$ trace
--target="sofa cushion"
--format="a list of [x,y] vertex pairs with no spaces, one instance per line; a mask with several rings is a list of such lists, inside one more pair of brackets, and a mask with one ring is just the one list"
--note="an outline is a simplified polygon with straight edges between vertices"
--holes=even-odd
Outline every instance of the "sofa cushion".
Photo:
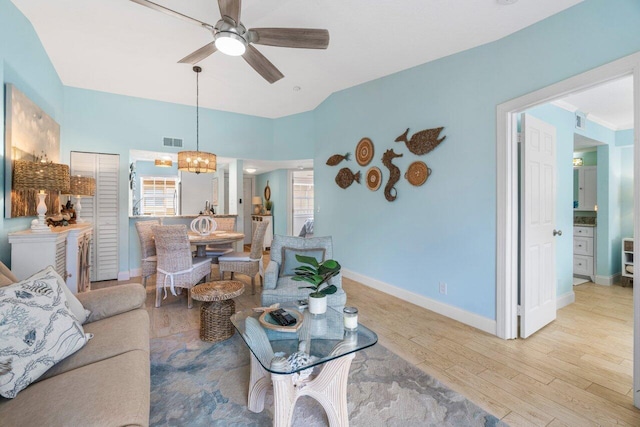
[[82,348],[89,338],[84,332],[76,317],[69,310],[65,293],[63,289],[55,278],[37,279],[30,279],[0,288],[0,372],[0,395],[12,399],[22,390],[37,379],[53,365]]
[[295,268],[306,265],[297,260],[296,255],[301,255],[315,258],[320,263],[324,261],[326,249],[324,248],[304,248],[306,249],[283,247],[282,250],[282,260],[283,260],[280,271],[280,276],[282,277],[295,275]]
[[65,281],[62,278],[55,270],[53,266],[49,266],[44,269],[34,274],[25,280],[34,280],[55,279],[64,291],[67,299],[67,303],[71,311],[76,317],[81,324],[85,323],[90,314],[89,310],[86,310],[77,298],[66,285]]
[[61,374],[77,368],[134,350],[140,350],[149,352],[149,316],[143,308],[121,314],[85,325],[85,332],[93,334],[93,338],[83,349],[60,362],[55,365],[42,376],[41,380]]
[[125,284],[97,290],[81,293],[77,295],[79,300],[91,313],[86,322],[94,322],[112,316],[139,308],[144,307],[146,296],[146,292],[144,288],[141,284],[134,283],[132,284]]
[[91,364],[34,384],[22,391],[18,398],[10,400],[0,399],[0,424],[7,426],[146,426],[149,422],[150,392],[149,352],[135,350],[95,363]]

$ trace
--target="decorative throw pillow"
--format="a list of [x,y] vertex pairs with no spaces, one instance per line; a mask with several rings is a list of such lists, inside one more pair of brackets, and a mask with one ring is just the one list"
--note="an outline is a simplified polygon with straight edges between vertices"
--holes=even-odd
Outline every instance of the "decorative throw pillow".
[[44,269],[34,274],[25,280],[40,280],[55,279],[65,293],[68,307],[80,323],[84,324],[91,313],[90,311],[85,309],[77,298],[66,285],[65,281],[62,278],[55,270],[53,266],[49,266]]
[[47,279],[29,279],[0,289],[0,395],[7,398],[13,398],[55,364],[82,348],[91,337],[91,334],[85,334],[81,325],[68,308],[65,292],[54,277]]
[[303,249],[284,247],[282,249],[282,265],[280,271],[280,277],[291,276],[295,276],[295,269],[305,264],[300,263],[296,258],[296,255],[300,255],[314,257],[319,262],[323,262],[324,260],[326,249],[324,248],[313,248]]

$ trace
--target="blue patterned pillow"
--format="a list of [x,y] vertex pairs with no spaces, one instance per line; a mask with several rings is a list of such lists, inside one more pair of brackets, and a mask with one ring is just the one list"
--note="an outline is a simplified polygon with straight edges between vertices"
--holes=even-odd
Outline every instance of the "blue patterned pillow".
[[65,293],[55,278],[37,279],[30,279],[0,288],[0,395],[7,398],[13,398],[22,390],[36,380],[52,366],[82,348],[90,338],[91,334],[85,334],[81,325],[69,309]]
[[303,249],[284,247],[282,249],[282,264],[280,272],[280,277],[291,276],[295,276],[295,268],[306,264],[300,263],[296,258],[297,254],[316,258],[320,262],[324,261],[326,249],[324,248],[315,248]]

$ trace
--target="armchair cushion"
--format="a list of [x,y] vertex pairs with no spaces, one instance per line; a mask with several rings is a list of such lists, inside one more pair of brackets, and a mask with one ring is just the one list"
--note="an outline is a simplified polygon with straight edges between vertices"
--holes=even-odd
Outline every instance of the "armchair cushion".
[[310,248],[306,249],[283,247],[282,250],[282,256],[283,262],[280,271],[280,277],[291,276],[295,276],[295,269],[305,264],[298,261],[295,255],[302,255],[315,258],[319,262],[323,262],[325,259],[326,248]]

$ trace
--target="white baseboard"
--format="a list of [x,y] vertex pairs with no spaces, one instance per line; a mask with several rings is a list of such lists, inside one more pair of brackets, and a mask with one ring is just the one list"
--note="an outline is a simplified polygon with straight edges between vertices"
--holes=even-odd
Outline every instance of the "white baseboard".
[[570,291],[566,293],[561,295],[556,298],[556,309],[558,310],[566,306],[575,302],[575,293],[572,291]]
[[119,272],[118,275],[117,280],[119,281],[123,281],[130,280],[131,275],[130,274],[130,273],[126,271],[124,272]]
[[595,283],[601,285],[609,286],[613,285],[613,284],[621,279],[619,279],[621,275],[622,274],[618,273],[610,276],[596,276],[595,279]]
[[342,267],[342,272],[343,276],[356,281],[364,285],[394,296],[411,303],[432,311],[483,331],[495,335],[496,333],[496,321],[467,311],[451,305],[440,302],[424,296],[355,272]]
[[133,268],[135,269],[131,269],[129,272],[130,277],[140,277],[142,273],[142,269],[140,268]]

